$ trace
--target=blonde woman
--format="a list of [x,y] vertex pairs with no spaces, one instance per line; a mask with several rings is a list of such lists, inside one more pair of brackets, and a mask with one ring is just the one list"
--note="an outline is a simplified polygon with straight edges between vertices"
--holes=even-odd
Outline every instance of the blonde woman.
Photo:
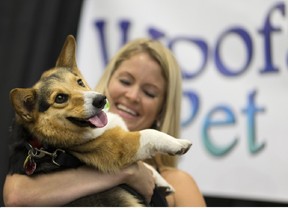
[[[179,137],[180,125],[180,116],[182,92],[182,84],[181,73],[177,62],[170,50],[157,41],[148,39],[137,39],[125,45],[111,60],[97,86],[95,90],[105,94],[111,103],[110,111],[117,113],[124,119],[130,130],[139,130],[147,128],[153,128],[171,135],[175,137]],[[193,178],[188,174],[176,168],[177,160],[176,156],[161,155],[158,155],[147,162],[154,166],[169,183],[176,189],[177,192],[167,197],[168,206],[205,206],[205,202]]]

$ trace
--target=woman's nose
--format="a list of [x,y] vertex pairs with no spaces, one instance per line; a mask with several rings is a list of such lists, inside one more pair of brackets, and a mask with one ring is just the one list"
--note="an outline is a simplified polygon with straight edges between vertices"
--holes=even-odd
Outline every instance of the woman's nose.
[[140,99],[140,93],[139,88],[135,86],[136,87],[132,87],[128,89],[126,93],[126,97],[130,99],[132,101],[137,101],[137,103]]

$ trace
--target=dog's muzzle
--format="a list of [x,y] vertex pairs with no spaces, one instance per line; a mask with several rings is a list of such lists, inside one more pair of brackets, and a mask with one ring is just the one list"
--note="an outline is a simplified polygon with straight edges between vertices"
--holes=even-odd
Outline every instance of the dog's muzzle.
[[108,122],[107,116],[103,109],[107,103],[106,96],[102,95],[98,95],[93,99],[92,104],[94,108],[95,106],[96,110],[96,114],[94,114],[89,117],[84,119],[84,118],[71,117],[67,117],[68,120],[74,124],[80,127],[103,128]]

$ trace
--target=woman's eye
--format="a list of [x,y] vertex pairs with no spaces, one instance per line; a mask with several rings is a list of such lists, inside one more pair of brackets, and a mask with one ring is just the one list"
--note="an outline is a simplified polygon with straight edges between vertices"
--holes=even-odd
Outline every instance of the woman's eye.
[[122,84],[127,86],[130,85],[131,82],[127,80],[121,79],[120,78],[120,83],[122,83]]
[[62,94],[58,94],[55,98],[55,103],[61,104],[66,102],[68,99],[68,95],[64,94],[60,93]]
[[78,85],[83,86],[81,87],[86,87],[82,79],[78,79],[77,81]]
[[147,96],[151,98],[155,98],[157,96],[155,94],[148,91],[144,91],[144,92]]

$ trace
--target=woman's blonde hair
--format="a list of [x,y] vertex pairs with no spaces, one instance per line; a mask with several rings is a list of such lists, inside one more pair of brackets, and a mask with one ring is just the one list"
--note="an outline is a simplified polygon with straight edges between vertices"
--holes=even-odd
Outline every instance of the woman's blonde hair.
[[[139,53],[146,53],[150,55],[154,60],[158,62],[161,67],[163,76],[166,81],[166,88],[165,97],[166,99],[161,111],[159,118],[157,119],[158,125],[157,129],[170,135],[175,137],[179,137],[180,129],[180,113],[181,109],[182,87],[181,71],[177,62],[171,51],[163,45],[158,41],[149,39],[141,38],[129,42],[120,49],[117,53],[110,61],[105,70],[103,75],[98,83],[96,87],[96,91],[100,92],[105,94],[106,89],[112,75],[122,62]],[[172,156],[158,154],[153,160],[158,167],[165,166],[176,167],[176,157]],[[149,163],[153,163],[150,159]]]

